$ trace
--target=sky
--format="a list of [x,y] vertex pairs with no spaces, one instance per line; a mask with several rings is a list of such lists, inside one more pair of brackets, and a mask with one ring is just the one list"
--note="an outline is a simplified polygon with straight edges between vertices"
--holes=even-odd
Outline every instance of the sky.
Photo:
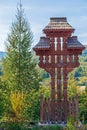
[[[50,17],[67,17],[67,20],[72,26],[75,30],[74,35],[78,36],[78,40],[83,44],[87,45],[87,0],[21,0],[23,6],[25,15],[28,22],[29,22],[31,29],[33,33],[34,38],[33,46],[37,43],[38,43],[40,37],[43,36],[43,31],[42,33],[43,28],[47,25],[50,19]],[[6,44],[7,37],[10,31],[11,25],[12,27],[12,22],[16,21],[15,20],[15,16],[17,12],[17,7],[20,1],[20,0],[0,0],[0,51],[6,51]]]

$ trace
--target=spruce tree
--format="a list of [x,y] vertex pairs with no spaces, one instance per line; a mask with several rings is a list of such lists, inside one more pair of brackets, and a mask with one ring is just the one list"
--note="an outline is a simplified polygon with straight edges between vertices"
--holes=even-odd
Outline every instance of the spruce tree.
[[10,34],[9,32],[8,37],[6,43],[6,49],[7,53],[5,59],[3,59],[3,75],[5,80],[6,80],[8,84],[10,89],[28,90],[30,91],[33,87],[34,88],[37,90],[39,85],[39,78],[38,73],[36,68],[36,64],[33,59],[32,56],[32,52],[31,45],[32,47],[33,36],[31,31],[30,26],[25,17],[24,12],[24,11],[21,4],[20,4],[17,9],[16,19],[12,24],[10,31]]

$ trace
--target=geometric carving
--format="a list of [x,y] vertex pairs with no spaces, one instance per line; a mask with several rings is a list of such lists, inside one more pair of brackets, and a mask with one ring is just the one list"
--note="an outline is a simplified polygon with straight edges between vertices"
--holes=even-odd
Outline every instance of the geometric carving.
[[[50,22],[48,24],[43,30],[46,36],[45,37],[41,37],[39,43],[33,48],[36,53],[39,57],[39,66],[47,71],[51,76],[51,96],[49,99],[45,99],[43,95],[41,95],[40,104],[40,119],[41,123],[45,123],[49,122],[54,123],[56,122],[61,123],[62,121],[66,122],[68,116],[73,115],[75,119],[76,117],[77,119],[78,111],[78,96],[75,97],[71,99],[68,98],[68,92],[67,88],[68,88],[67,84],[68,80],[68,73],[72,71],[74,68],[79,66],[78,55],[81,54],[83,49],[85,49],[85,47],[78,41],[77,36],[72,36],[73,31],[74,33],[74,28],[68,23],[66,17],[61,17],[57,18],[50,18]],[[56,96],[55,88],[57,85],[57,99],[55,98]]]

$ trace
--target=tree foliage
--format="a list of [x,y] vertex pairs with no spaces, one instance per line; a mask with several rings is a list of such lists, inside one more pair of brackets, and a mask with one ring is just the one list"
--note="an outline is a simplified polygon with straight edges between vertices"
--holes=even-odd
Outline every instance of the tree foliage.
[[36,67],[36,63],[32,59],[32,51],[31,47],[32,43],[32,38],[33,38],[31,30],[29,25],[26,19],[25,20],[24,12],[21,5],[20,5],[18,9],[17,8],[17,13],[15,22],[13,23],[12,24],[10,33],[8,34],[8,38],[6,42],[7,44],[7,51],[6,58],[4,58],[3,63],[3,71],[5,79],[8,83],[8,84],[11,89],[16,89],[14,88],[21,90],[19,89],[29,90],[33,88],[36,89],[38,89],[39,83],[38,81],[39,77],[37,71],[35,67]]
[[10,97],[11,111],[12,112],[11,115],[12,113],[15,118],[21,120],[19,119],[23,119],[22,116],[22,112],[24,108],[26,105],[24,101],[26,96],[26,94],[23,94],[25,93],[18,91],[13,92],[15,91],[11,92]]
[[67,121],[67,130],[76,130],[76,128],[74,120],[72,117],[69,117]]
[[[10,119],[14,117],[16,118],[14,119],[29,119],[33,120],[35,116],[35,118],[39,118],[39,112],[38,103],[39,101],[38,94],[37,94],[39,90],[39,70],[37,69],[37,65],[34,58],[33,57],[32,48],[33,36],[31,31],[30,26],[27,21],[24,14],[24,12],[21,3],[17,9],[17,12],[15,21],[12,24],[6,43],[7,44],[6,49],[6,56],[2,61],[2,65],[3,73],[2,80],[7,84],[3,87],[1,84],[0,94],[2,94],[1,98],[0,96],[0,101],[3,99],[3,102],[0,102],[0,114],[0,116],[3,110],[4,114],[6,112],[5,116]],[[5,109],[4,111],[4,107],[6,107],[6,111]],[[3,91],[3,95],[2,93]],[[7,102],[7,106],[6,104]]]

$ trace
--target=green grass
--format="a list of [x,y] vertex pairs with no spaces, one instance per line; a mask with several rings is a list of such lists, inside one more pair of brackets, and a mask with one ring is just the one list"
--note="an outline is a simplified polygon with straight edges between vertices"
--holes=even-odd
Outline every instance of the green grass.
[[2,122],[4,123],[0,123],[0,129],[4,129],[5,127],[5,130],[63,130],[63,128],[57,125],[49,126],[41,126],[35,125],[37,126],[26,124],[27,123],[13,122]]
[[52,126],[38,126],[40,127],[36,126],[38,127],[33,127],[33,129],[31,130],[63,130],[63,128],[56,125]]
[[[2,122],[4,123],[0,123],[0,130],[4,129],[7,130],[76,130],[71,128],[73,127],[71,127],[67,128],[69,127],[64,128],[57,125],[49,126],[41,126],[35,125],[35,126],[24,123],[16,122]],[[84,125],[83,125],[82,129],[79,130],[87,130],[87,124],[86,124]]]

